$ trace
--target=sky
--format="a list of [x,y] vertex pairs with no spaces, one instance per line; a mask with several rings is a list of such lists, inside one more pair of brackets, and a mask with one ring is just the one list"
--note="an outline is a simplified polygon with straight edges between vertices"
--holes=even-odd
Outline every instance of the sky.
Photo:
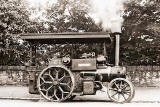
[[30,17],[31,20],[38,19],[36,18],[40,19],[37,21],[46,21],[47,20],[45,15],[46,11],[46,8],[51,7],[52,4],[57,2],[57,0],[24,0],[26,1],[28,6],[27,6],[30,10],[30,8],[34,8],[34,12],[33,10]]
[[29,3],[29,7],[37,7],[41,6],[43,8],[44,6],[44,8],[48,6],[46,4],[50,5],[57,2],[57,0],[25,0]]
[[[88,2],[91,6],[91,10],[90,8],[89,14],[93,19],[97,25],[101,23],[104,30],[104,31],[108,29],[109,29],[113,32],[121,32],[121,26],[123,22],[123,20],[122,16],[124,8],[123,6],[124,2],[129,1],[127,0],[88,0]],[[30,18],[33,19],[39,18],[41,20],[45,20],[45,15],[43,16],[46,10],[46,8],[50,7],[52,4],[57,2],[59,0],[25,0],[28,2],[29,8],[34,8],[36,9],[32,14]],[[147,0],[142,0],[142,6],[146,1]]]

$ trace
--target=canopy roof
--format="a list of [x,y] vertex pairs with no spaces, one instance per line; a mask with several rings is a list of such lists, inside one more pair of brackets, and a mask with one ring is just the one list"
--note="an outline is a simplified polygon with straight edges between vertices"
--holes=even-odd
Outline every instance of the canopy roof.
[[106,32],[91,32],[83,33],[71,32],[69,33],[43,33],[37,34],[39,33],[22,34],[21,37],[24,40],[26,40],[32,43],[36,43],[49,44],[56,44],[73,43],[95,43],[108,42],[110,43],[111,41],[110,34]]

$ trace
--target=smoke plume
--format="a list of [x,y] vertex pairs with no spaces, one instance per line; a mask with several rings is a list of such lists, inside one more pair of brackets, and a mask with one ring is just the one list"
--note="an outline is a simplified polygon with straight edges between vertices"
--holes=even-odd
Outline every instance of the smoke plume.
[[122,14],[124,9],[123,5],[126,0],[90,0],[89,2],[90,6],[91,6],[89,15],[93,18],[96,24],[101,24],[101,27],[102,25],[104,31],[108,30],[112,32],[121,32],[121,25],[123,21]]

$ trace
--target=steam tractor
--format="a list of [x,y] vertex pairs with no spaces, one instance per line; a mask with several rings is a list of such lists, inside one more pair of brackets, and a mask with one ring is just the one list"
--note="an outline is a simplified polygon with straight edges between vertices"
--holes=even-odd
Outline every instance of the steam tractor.
[[[43,97],[49,101],[59,102],[72,99],[76,96],[91,95],[95,95],[97,90],[100,90],[105,86],[102,84],[107,83],[107,93],[111,101],[117,102],[119,103],[130,102],[134,96],[135,92],[134,88],[131,82],[126,79],[126,68],[122,66],[119,66],[119,61],[120,39],[120,33],[103,33],[53,33],[47,34],[49,33],[39,34],[21,34],[22,39],[28,41],[31,45],[31,56],[32,60],[30,65],[32,69],[35,65],[35,61],[36,57],[35,55],[36,51],[36,44],[54,44],[55,47],[57,43],[62,45],[67,44],[73,46],[70,53],[66,55],[53,58],[47,66],[41,70],[37,67],[31,70],[30,69],[29,92],[32,93],[40,93]],[[86,51],[87,50],[91,50],[89,52],[81,51],[81,47],[87,47]]]

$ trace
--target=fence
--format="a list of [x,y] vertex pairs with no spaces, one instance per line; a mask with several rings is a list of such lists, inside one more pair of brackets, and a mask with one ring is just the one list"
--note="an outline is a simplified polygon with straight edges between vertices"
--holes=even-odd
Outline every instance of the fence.
[[[160,66],[127,66],[127,74],[130,80],[137,86],[154,86],[159,87],[160,85]],[[16,66],[0,66],[0,85],[28,85],[29,83],[29,79],[31,72],[39,71],[43,69],[45,67],[38,68],[34,67]]]

